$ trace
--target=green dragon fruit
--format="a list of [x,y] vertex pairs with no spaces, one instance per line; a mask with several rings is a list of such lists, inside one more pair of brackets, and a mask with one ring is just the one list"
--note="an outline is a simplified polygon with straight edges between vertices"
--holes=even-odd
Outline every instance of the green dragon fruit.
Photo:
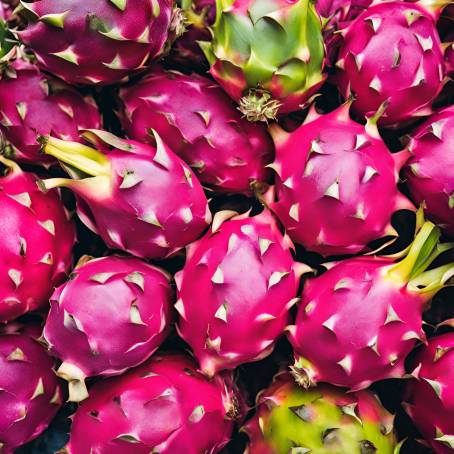
[[210,65],[210,73],[231,97],[239,103],[241,112],[251,121],[262,121],[275,118],[277,114],[286,113],[297,110],[316,92],[323,82],[324,46],[321,31],[321,22],[311,2],[306,0],[216,0],[216,20],[213,26],[213,41],[200,43]]
[[385,410],[376,396],[371,391],[361,391],[354,393],[346,393],[342,390],[328,385],[322,385],[308,391],[297,385],[289,373],[281,373],[276,376],[271,386],[260,394],[257,399],[258,409],[256,415],[244,426],[250,440],[245,454],[391,454],[399,452],[393,429],[393,416]]

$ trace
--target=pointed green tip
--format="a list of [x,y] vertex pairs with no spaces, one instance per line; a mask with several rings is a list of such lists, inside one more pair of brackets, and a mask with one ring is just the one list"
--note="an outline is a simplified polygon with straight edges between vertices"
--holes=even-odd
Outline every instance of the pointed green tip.
[[272,99],[271,94],[265,90],[255,89],[250,89],[247,95],[242,97],[239,102],[239,111],[245,116],[247,120],[254,122],[261,121],[268,122],[266,121],[276,119],[281,104],[278,100]]

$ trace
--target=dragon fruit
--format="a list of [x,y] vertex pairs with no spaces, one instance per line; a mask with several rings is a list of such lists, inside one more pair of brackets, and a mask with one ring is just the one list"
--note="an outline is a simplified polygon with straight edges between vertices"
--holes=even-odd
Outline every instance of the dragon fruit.
[[206,70],[207,65],[206,60],[197,41],[206,41],[211,39],[211,34],[209,28],[215,21],[216,13],[216,5],[215,0],[179,0],[178,3],[184,15],[186,30],[183,35],[176,40],[166,61],[170,62],[183,70],[190,68],[194,70]]
[[454,446],[454,332],[446,334],[434,337],[429,342],[418,354],[414,361],[416,366],[414,374],[417,379],[411,381],[408,385],[405,408],[412,419],[436,454],[452,454]]
[[348,98],[352,92],[355,97],[352,107],[353,113],[361,118],[377,111],[380,106],[386,106],[386,110],[379,120],[379,126],[397,126],[412,120],[416,117],[431,114],[430,104],[442,89],[444,78],[444,66],[442,50],[434,19],[423,7],[413,3],[391,1],[377,4],[371,6],[345,29],[337,65],[339,69],[337,78],[340,90]]
[[305,390],[296,384],[289,373],[280,373],[274,379],[272,385],[258,395],[258,409],[256,414],[246,425],[245,430],[251,440],[245,454],[332,453],[365,454],[393,454],[397,444],[393,429],[393,416],[382,407],[377,397],[371,391],[359,391],[355,393],[346,393],[342,390],[328,385],[322,385],[310,390]]
[[15,334],[0,335],[0,368],[2,372],[0,376],[0,406],[2,410],[0,420],[0,453],[5,454],[12,454],[15,449],[40,435],[47,427],[61,406],[62,400],[62,392],[61,387],[53,369],[53,361],[46,353],[45,349],[34,340],[26,335]]
[[42,138],[44,152],[59,159],[75,179],[59,178],[42,181],[43,188],[50,189],[56,187],[67,187],[73,190],[78,197],[78,213],[81,220],[104,240],[108,247],[121,249],[138,257],[154,259],[167,257],[197,239],[210,223],[211,217],[207,201],[200,183],[187,165],[182,161],[164,144],[155,132],[155,146],[129,140],[124,140],[104,131],[90,130],[83,134],[84,138],[97,146],[100,150],[75,142],[67,142],[52,137]]
[[159,346],[166,337],[171,317],[172,292],[167,273],[136,258],[112,256],[86,261],[74,270],[69,281],[56,289],[51,298],[51,308],[43,332],[43,336],[53,354],[63,361],[56,374],[69,381],[69,401],[80,401],[89,396],[84,381],[85,377],[103,375],[117,375],[145,361]]
[[70,454],[87,454],[94,452],[101,454],[144,454],[148,453],[173,454],[178,452],[187,454],[216,453],[229,441],[233,430],[233,421],[237,414],[236,404],[237,399],[230,379],[217,376],[210,382],[197,371],[194,362],[186,356],[177,354],[167,354],[162,356],[154,356],[149,362],[121,376],[98,383],[91,390],[90,396],[79,408],[74,417],[68,450]]
[[377,117],[370,118],[366,127],[349,119],[349,102],[327,115],[318,115],[313,108],[303,125],[290,134],[273,125],[272,133],[276,146],[276,161],[271,165],[276,173],[276,185],[266,196],[269,206],[281,221],[292,240],[303,245],[310,250],[325,255],[352,254],[364,250],[370,241],[395,233],[390,223],[392,214],[399,209],[414,209],[410,202],[397,189],[400,168],[409,156],[408,152],[391,154],[379,135],[376,125]]
[[31,64],[25,59],[19,58],[8,66],[0,81],[0,130],[12,148],[13,155],[17,160],[35,163],[52,161],[40,152],[40,146],[37,140],[37,134],[44,135],[52,134],[59,138],[69,140],[79,140],[78,128],[99,128],[101,124],[101,119],[93,99],[89,96],[84,97],[74,89],[61,82],[44,77],[35,65]]
[[171,148],[196,171],[201,182],[217,192],[236,192],[250,194],[252,182],[268,180],[270,171],[264,167],[271,162],[274,156],[274,149],[271,138],[263,124],[253,124],[242,118],[235,106],[219,86],[208,79],[194,74],[188,76],[172,71],[165,72],[158,68],[133,86],[121,90],[120,96],[125,106],[125,111],[121,121],[129,137],[145,142],[153,139],[148,133],[153,127]]
[[411,139],[408,148],[413,155],[405,167],[408,187],[413,198],[418,204],[424,202],[426,212],[429,218],[440,225],[450,235],[454,237],[454,108],[452,106],[440,111],[432,116],[412,133]]
[[191,346],[203,372],[210,377],[222,369],[232,369],[241,364],[262,359],[271,353],[276,339],[283,331],[288,320],[289,310],[297,301],[296,296],[300,271],[292,258],[290,250],[292,245],[280,232],[271,214],[267,211],[250,219],[247,215],[236,216],[226,222],[222,221],[237,214],[230,211],[216,213],[210,232],[189,247],[185,268],[175,276],[179,297],[176,307],[180,315],[178,330],[181,337]]
[[286,113],[298,110],[321,86],[325,78],[322,73],[324,62],[324,48],[320,21],[311,2],[307,0],[272,0],[265,2],[261,0],[217,0],[216,22],[213,26],[213,41],[200,43],[210,65],[210,73],[233,99],[238,102],[242,113],[251,121],[262,121],[275,118],[277,114]]
[[78,0],[41,0],[30,3],[25,1],[21,3],[24,9],[23,13],[31,18],[27,28],[18,34],[23,42],[33,50],[41,68],[73,84],[107,84],[119,82],[132,73],[146,66],[147,62],[161,53],[166,42],[172,15],[172,0],[86,0],[82,2]]
[[428,220],[421,227],[412,245],[405,251],[406,257],[396,265],[391,257],[357,257],[338,262],[322,275],[308,281],[302,295],[302,301],[299,307],[295,325],[289,327],[289,339],[294,348],[295,360],[293,371],[298,382],[307,388],[320,381],[356,390],[367,388],[372,382],[389,378],[401,378],[404,374],[404,360],[414,346],[416,340],[423,340],[422,314],[431,297],[454,275],[454,262],[426,271],[436,256],[453,245],[436,244],[441,231]]
[[54,287],[63,280],[72,260],[72,249],[75,239],[75,229],[57,193],[44,193],[37,187],[37,179],[33,174],[22,172],[18,165],[0,156],[0,162],[9,169],[9,174],[0,178],[0,226],[2,250],[0,261],[0,324],[9,321],[29,311],[40,309],[46,305]]

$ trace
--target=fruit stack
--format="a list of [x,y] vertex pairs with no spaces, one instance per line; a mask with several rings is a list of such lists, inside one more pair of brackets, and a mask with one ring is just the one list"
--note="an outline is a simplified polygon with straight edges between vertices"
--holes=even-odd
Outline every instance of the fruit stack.
[[454,275],[454,83],[454,4],[449,1],[285,0],[1,0],[0,9],[0,454],[141,454],[377,454],[454,453]]

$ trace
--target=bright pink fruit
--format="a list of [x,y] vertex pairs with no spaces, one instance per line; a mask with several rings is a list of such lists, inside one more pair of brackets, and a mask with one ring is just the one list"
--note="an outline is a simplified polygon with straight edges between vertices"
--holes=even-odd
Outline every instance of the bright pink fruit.
[[370,120],[366,127],[351,120],[348,115],[349,105],[347,104],[326,115],[319,115],[313,110],[304,124],[291,134],[275,127],[273,135],[276,146],[276,160],[272,166],[276,173],[275,186],[268,195],[270,207],[281,221],[292,240],[303,245],[310,250],[325,255],[350,254],[364,250],[369,242],[393,233],[390,216],[399,209],[413,209],[412,205],[397,189],[400,168],[408,156],[407,152],[392,155],[381,138],[375,125],[376,119]]
[[225,380],[219,375],[209,381],[198,372],[193,361],[184,355],[168,354],[161,356],[154,356],[149,362],[119,377],[98,383],[91,389],[90,396],[79,408],[74,417],[68,450],[70,454],[87,454],[94,452],[101,454],[148,454],[154,452],[162,454],[186,453],[184,454],[217,453],[229,440],[233,430],[233,420],[236,415],[236,399],[230,378]]
[[10,334],[8,335],[0,335],[0,402],[1,413],[0,418],[0,449],[3,454],[12,454],[14,449],[26,443],[41,434],[47,427],[61,406],[62,400],[62,390],[53,369],[54,364],[52,359],[47,355],[45,349],[30,337],[20,334]]
[[418,204],[424,203],[427,215],[450,235],[454,237],[454,111],[454,107],[449,107],[431,116],[428,120],[418,127],[411,135],[411,139],[408,148],[413,155],[406,165],[406,174],[408,187],[413,198]]
[[112,0],[108,1],[88,0],[41,0],[32,2],[21,2],[33,20],[26,29],[19,34],[23,42],[35,52],[39,65],[46,70],[70,83],[77,84],[96,84],[117,83],[132,73],[144,67],[148,61],[161,53],[167,38],[171,18],[172,0]]
[[37,187],[37,178],[32,174],[22,172],[17,164],[0,157],[0,162],[10,168],[9,173],[0,179],[0,234],[2,251],[0,261],[0,323],[7,322],[29,311],[36,310],[46,305],[54,286],[60,284],[72,263],[72,249],[75,239],[75,229],[57,193],[45,193]]
[[433,16],[418,4],[395,1],[374,4],[357,18],[345,31],[343,44],[340,50],[338,63],[340,88],[346,98],[352,93],[356,96],[352,107],[354,113],[362,118],[377,111],[383,103],[388,103],[386,111],[379,121],[380,126],[394,126],[423,115],[430,113],[430,105],[442,88],[444,77],[444,64],[440,41]]
[[48,157],[40,152],[40,146],[37,140],[37,135],[52,135],[61,139],[79,141],[78,129],[83,128],[99,128],[101,124],[101,119],[92,97],[84,97],[74,89],[58,81],[48,79],[41,74],[36,66],[31,64],[24,60],[17,59],[8,67],[0,81],[0,130],[13,148],[12,152],[16,159],[33,163],[48,162],[53,161]]
[[133,139],[143,141],[153,141],[150,131],[153,127],[166,143],[196,171],[202,183],[208,186],[217,192],[237,192],[249,194],[251,190],[251,182],[267,180],[270,172],[264,167],[272,161],[274,154],[274,147],[265,126],[261,124],[253,124],[242,117],[237,108],[220,87],[209,79],[193,74],[189,76],[174,72],[167,72],[156,68],[153,72],[136,84],[122,90],[120,95],[125,107],[122,123],[128,135]]
[[452,454],[454,447],[454,331],[432,338],[427,345],[423,347],[414,360],[415,369],[413,374],[417,377],[408,384],[405,409],[436,454]]
[[424,272],[433,259],[446,248],[436,245],[440,231],[430,222],[426,222],[420,230],[405,259],[395,265],[392,258],[380,257],[357,257],[338,262],[322,275],[307,282],[304,290],[295,325],[289,328],[289,337],[294,349],[296,361],[293,368],[297,380],[306,387],[320,381],[357,390],[366,388],[373,382],[388,378],[399,378],[403,376],[405,358],[412,349],[417,339],[425,339],[422,327],[422,314],[426,304],[454,273],[454,263]]
[[52,138],[44,138],[43,150],[61,161],[72,176],[81,175],[85,178],[75,180],[60,178],[44,181],[43,184],[47,189],[59,186],[70,187],[78,197],[78,213],[81,220],[104,240],[109,247],[123,250],[142,258],[162,258],[170,255],[197,239],[204,231],[211,219],[207,201],[201,185],[189,167],[168,148],[155,132],[155,146],[122,139],[103,131],[90,130],[83,134],[85,138],[98,147],[100,151],[75,142],[66,142]]
[[85,377],[101,375],[117,375],[145,361],[159,346],[166,337],[171,317],[172,292],[169,282],[169,276],[162,270],[135,258],[111,256],[88,261],[74,270],[69,281],[56,289],[51,299],[51,308],[45,325],[43,334],[53,354],[63,361],[57,373],[69,382],[70,401],[80,401],[88,396],[84,383]]
[[288,320],[289,310],[295,301],[299,277],[290,250],[292,246],[281,234],[275,221],[269,211],[251,218],[246,215],[236,217],[226,222],[222,223],[233,212],[219,212],[215,217],[211,230],[201,239],[190,246],[184,269],[176,275],[179,299],[175,305],[180,315],[179,334],[192,348],[202,370],[210,376],[223,369],[232,369],[243,363],[259,360],[271,353],[276,339],[282,332]]

